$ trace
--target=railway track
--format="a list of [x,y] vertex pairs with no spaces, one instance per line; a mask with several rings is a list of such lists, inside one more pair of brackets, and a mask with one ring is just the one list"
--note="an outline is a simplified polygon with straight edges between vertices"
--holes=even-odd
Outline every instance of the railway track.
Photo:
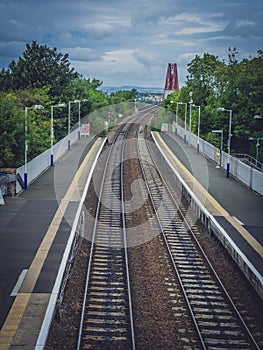
[[[109,150],[101,183],[90,254],[78,342],[78,349],[135,349],[136,345],[132,307],[127,246],[124,190],[123,177],[124,155],[125,140],[132,123],[128,123],[118,133]],[[169,188],[153,158],[156,158],[144,137],[144,133],[139,126],[137,131],[138,141],[138,158],[140,162],[142,171],[161,232],[182,292],[182,298],[187,306],[195,329],[197,342],[193,340],[194,347],[204,349],[261,349],[256,341],[227,292],[197,240],[185,216],[190,212],[182,209],[177,203],[181,201],[181,194]],[[171,292],[171,301],[174,294]]]
[[179,207],[175,194],[171,192],[160,172],[159,168],[153,160],[150,148],[148,144],[141,134],[138,134],[138,149],[141,166],[151,199],[172,264],[177,276],[182,292],[183,297],[187,305],[202,349],[260,349],[260,348],[244,321],[216,273],[203,250],[196,239],[189,224],[186,220],[185,215]]
[[99,196],[92,241],[86,281],[85,294],[83,305],[78,343],[78,349],[135,349],[131,299],[130,288],[125,226],[125,221],[123,216],[124,210],[122,168],[118,165],[123,164],[123,155],[124,141],[130,124],[126,124],[118,134],[109,150],[101,185]]
[[[124,350],[135,349],[135,341],[132,310],[132,303],[129,272],[125,218],[125,209],[123,173],[125,141],[133,123],[142,118],[145,114],[136,116],[120,128],[110,146],[106,160],[98,196],[98,201],[92,238],[90,254],[87,272],[83,304],[78,339],[77,349],[126,349]],[[145,115],[149,113],[146,108]]]

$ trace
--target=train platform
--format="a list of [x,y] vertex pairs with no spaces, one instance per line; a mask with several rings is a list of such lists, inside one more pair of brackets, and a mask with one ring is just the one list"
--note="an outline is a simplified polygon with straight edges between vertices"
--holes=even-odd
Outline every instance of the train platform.
[[6,197],[4,205],[0,207],[0,349],[20,349],[31,350],[35,348],[39,334],[58,274],[72,230],[73,223],[82,197],[89,174],[103,141],[99,138],[94,142],[89,138],[83,137],[72,145],[71,150],[66,152],[56,163],[30,185],[26,191],[15,197]]
[[205,158],[202,154],[198,154],[195,148],[185,143],[183,139],[173,133],[154,133],[157,142],[173,165],[176,170],[183,180],[206,209],[215,219],[218,223],[225,231],[240,252],[247,258],[260,280],[262,288],[263,264],[263,197],[250,189],[231,176],[228,179],[224,170],[220,168],[213,162]]

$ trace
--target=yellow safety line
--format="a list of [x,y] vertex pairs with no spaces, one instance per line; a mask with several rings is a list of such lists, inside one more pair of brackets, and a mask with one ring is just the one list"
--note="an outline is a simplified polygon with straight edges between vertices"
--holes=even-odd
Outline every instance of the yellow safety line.
[[11,309],[9,312],[8,316],[1,330],[0,335],[0,349],[3,350],[8,350],[10,347],[14,336],[17,330],[23,316],[25,310],[30,298],[31,294],[29,293],[19,293],[16,297]]
[[13,339],[19,326],[24,313],[28,304],[29,300],[47,256],[55,237],[68,205],[74,196],[74,191],[76,190],[78,181],[82,174],[84,169],[87,165],[90,156],[94,149],[97,142],[95,142],[76,173],[67,192],[61,202],[43,239],[33,260],[20,289],[5,321],[0,332],[0,350],[9,349]]
[[[215,199],[197,180],[183,164],[179,160],[171,150],[160,136],[159,133],[154,133],[155,136],[162,148],[164,148],[170,157],[176,164],[180,169],[180,174],[184,179],[184,181],[186,177],[186,182],[190,181],[198,190],[206,193],[207,202],[204,206],[208,209],[211,204],[219,213],[208,211],[213,215],[219,215],[225,217],[227,221],[231,224],[252,247],[262,258],[263,256],[263,248],[261,244],[240,224],[220,205]],[[198,194],[194,191],[195,195]]]

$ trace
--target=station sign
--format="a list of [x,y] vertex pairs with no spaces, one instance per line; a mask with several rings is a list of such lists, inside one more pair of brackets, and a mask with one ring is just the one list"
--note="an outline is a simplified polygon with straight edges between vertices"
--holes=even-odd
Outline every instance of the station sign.
[[82,124],[81,127],[81,135],[85,136],[89,136],[90,134],[90,124]]
[[166,132],[168,131],[168,124],[166,123],[162,123],[161,131]]

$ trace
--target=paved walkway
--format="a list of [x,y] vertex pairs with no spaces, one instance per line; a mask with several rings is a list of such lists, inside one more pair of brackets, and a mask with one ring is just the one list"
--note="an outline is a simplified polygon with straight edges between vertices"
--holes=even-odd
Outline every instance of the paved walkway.
[[[100,144],[95,143],[86,157],[90,140],[83,138],[72,146],[71,151],[67,152],[56,164],[40,177],[25,191],[18,197],[6,198],[6,205],[0,207],[0,350],[9,349],[18,349],[33,350],[36,342],[62,257],[71,229],[72,224],[89,171]],[[247,188],[232,178],[227,178],[224,171],[216,168],[214,163],[208,161],[194,149],[185,144],[182,139],[171,134],[162,134],[165,144],[169,146],[167,152],[173,155],[177,169],[188,183],[193,182],[187,177],[192,174],[197,180],[193,190],[199,195],[204,194],[204,187],[208,191],[202,199],[206,207],[216,218],[260,273],[263,274],[262,250],[263,240],[263,198]],[[85,162],[86,166],[79,166]]]
[[7,197],[5,205],[0,207],[0,336],[0,349],[21,349],[30,350],[34,349],[52,291],[73,223],[87,179],[89,172],[102,141],[98,139],[93,146],[89,138],[80,138],[71,148],[54,166],[50,168],[32,184],[19,197]]
[[201,193],[204,197],[201,199],[208,210],[225,230],[262,276],[263,272],[263,197],[248,188],[232,177],[227,178],[224,170],[216,167],[216,164],[204,158],[202,154],[197,154],[197,150],[185,143],[180,137],[170,133],[161,133],[163,144],[160,137],[161,146],[167,145],[170,151],[177,160],[177,168],[185,180],[189,182],[187,173],[193,176],[197,181],[194,189],[198,197]]

